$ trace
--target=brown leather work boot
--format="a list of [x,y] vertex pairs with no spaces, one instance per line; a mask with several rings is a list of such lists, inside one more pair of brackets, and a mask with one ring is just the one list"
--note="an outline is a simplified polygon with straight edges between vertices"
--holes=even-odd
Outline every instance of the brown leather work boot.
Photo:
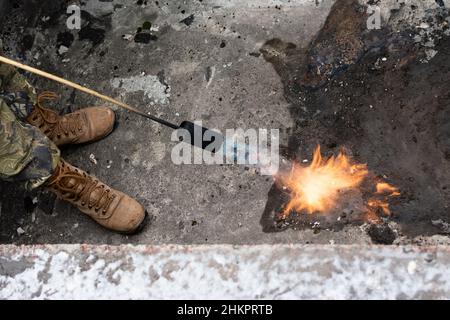
[[38,128],[58,146],[69,144],[76,144],[95,141],[105,137],[113,130],[115,119],[115,115],[113,111],[106,107],[90,107],[62,116],[58,115],[56,112],[42,106],[43,100],[53,100],[57,98],[57,94],[50,92],[44,92],[38,96],[38,100],[31,114],[27,117],[27,121]]
[[73,166],[61,159],[52,177],[47,180],[46,188],[56,194],[59,198],[68,202],[76,207],[81,211],[89,216],[101,225],[107,228],[115,231],[129,234],[139,231],[144,224],[144,219],[146,215],[144,207],[132,198],[107,186],[94,177],[89,175],[85,172]]

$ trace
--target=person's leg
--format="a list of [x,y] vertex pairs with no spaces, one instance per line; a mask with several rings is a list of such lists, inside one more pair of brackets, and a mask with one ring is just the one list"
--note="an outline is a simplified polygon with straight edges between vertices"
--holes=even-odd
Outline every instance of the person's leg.
[[[7,92],[23,92],[31,101],[34,105],[37,101],[37,96],[34,87],[30,85],[23,75],[18,72],[16,68],[2,63],[0,63],[0,91]],[[0,54],[2,54],[1,46],[0,48]]]
[[[0,178],[10,181],[24,182],[29,189],[44,184],[46,180],[52,176],[60,158],[60,154],[58,148],[45,136],[36,128],[19,120],[17,116],[11,109],[4,99],[0,99]],[[26,112],[26,102],[21,107],[16,103],[18,113]]]
[[[17,75],[16,71],[0,65],[0,179],[18,182],[25,182],[28,188],[43,186],[54,193],[60,198],[70,203],[89,216],[104,227],[120,232],[131,233],[138,231],[144,224],[146,214],[144,207],[135,200],[123,193],[109,187],[94,177],[79,169],[72,166],[60,158],[59,150],[49,137],[62,144],[90,141],[108,133],[112,130],[114,119],[114,114],[110,109],[97,107],[88,108],[65,117],[61,117],[54,112],[40,106],[39,99],[35,100],[33,95],[28,96],[27,89],[31,88],[21,75]],[[55,131],[60,134],[71,133],[64,137],[55,136]],[[36,120],[36,127],[24,121]],[[19,90],[16,92],[6,92],[4,88]]]
[[60,154],[56,145],[40,132],[37,128],[25,123],[25,119],[32,113],[33,107],[36,102],[35,90],[16,69],[5,64],[0,64],[0,177],[6,180],[24,182],[28,188],[32,188],[42,185],[53,173],[59,161]]
[[[30,85],[23,75],[19,73],[17,69],[11,66],[0,63],[0,97],[6,100],[13,101],[8,103],[13,112],[22,120],[36,127],[54,142],[58,147],[67,144],[76,144],[97,141],[107,136],[113,130],[115,121],[115,114],[110,108],[104,107],[94,107],[84,108],[75,112],[61,116],[56,112],[43,106],[45,100],[55,100],[57,97],[56,93],[46,92],[37,95],[34,87]],[[17,107],[17,103],[12,102],[22,100],[27,97],[30,102],[26,110]],[[2,46],[0,41],[0,54],[2,54]],[[1,97],[7,92],[9,97]]]
[[[59,151],[53,142],[36,128],[21,121],[4,100],[0,98],[0,178],[5,180],[23,183],[30,189],[43,186],[54,193],[61,199],[70,203],[89,216],[104,227],[121,232],[130,233],[139,230],[143,224],[145,216],[145,209],[137,201],[123,193],[107,186],[96,178],[62,160]],[[16,106],[14,110],[20,110],[19,115],[27,111],[26,102],[20,103],[16,101]]]

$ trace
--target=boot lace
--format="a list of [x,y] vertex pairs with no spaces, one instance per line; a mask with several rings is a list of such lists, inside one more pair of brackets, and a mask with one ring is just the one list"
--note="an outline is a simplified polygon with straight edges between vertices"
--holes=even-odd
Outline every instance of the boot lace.
[[[102,183],[83,172],[69,168],[61,159],[61,162],[57,169],[56,178],[48,183],[50,187],[58,191],[62,196],[64,200],[81,203],[81,206],[89,209],[93,209],[102,216],[106,215],[113,200],[115,199],[116,195]],[[96,195],[93,197],[94,191]]]
[[56,93],[48,91],[45,91],[38,95],[37,102],[35,109],[38,112],[32,117],[32,121],[39,122],[37,125],[48,137],[55,139],[55,138],[59,139],[63,136],[75,135],[79,132],[83,131],[83,122],[80,113],[74,113],[68,114],[63,117],[59,117],[56,113],[44,107],[42,103],[46,100],[56,100],[58,97]]

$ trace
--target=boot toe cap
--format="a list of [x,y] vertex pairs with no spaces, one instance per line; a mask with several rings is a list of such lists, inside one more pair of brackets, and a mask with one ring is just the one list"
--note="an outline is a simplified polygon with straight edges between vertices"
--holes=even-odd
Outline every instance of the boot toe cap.
[[146,216],[145,209],[140,203],[133,199],[129,197],[124,197],[115,209],[114,214],[111,218],[111,228],[117,231],[124,233],[133,233],[141,229],[144,222]]
[[95,140],[101,139],[109,134],[113,130],[115,121],[115,114],[110,108],[104,107],[93,107],[85,109],[85,113],[86,112],[89,124],[89,128],[90,134],[89,132],[90,139]]

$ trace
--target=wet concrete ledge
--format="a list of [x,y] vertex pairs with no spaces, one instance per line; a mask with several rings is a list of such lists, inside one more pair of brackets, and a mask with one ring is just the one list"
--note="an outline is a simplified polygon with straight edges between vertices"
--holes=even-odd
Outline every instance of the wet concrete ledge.
[[182,246],[175,245],[153,246],[36,245],[27,246],[2,245],[0,249],[0,299],[225,299],[446,299],[450,298],[450,276],[447,271],[450,260],[450,249],[446,247],[345,246],[317,245],[267,245],[245,246],[218,245]]

